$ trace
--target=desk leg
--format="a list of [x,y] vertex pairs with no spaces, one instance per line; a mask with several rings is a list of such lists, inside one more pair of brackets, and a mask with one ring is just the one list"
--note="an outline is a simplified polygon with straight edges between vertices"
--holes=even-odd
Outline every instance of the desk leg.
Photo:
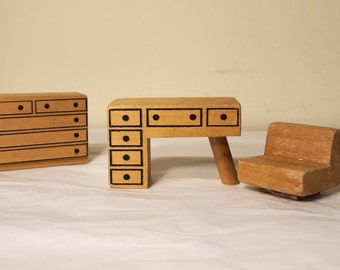
[[228,185],[234,185],[239,184],[239,183],[235,166],[232,157],[228,142],[226,137],[209,137],[209,140],[213,153],[218,170],[222,183]]

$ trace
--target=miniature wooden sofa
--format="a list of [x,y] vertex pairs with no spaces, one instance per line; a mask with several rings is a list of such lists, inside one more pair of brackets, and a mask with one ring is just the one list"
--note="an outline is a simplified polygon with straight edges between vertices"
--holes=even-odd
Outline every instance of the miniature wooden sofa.
[[337,186],[340,182],[340,130],[336,129],[287,123],[272,123],[268,129],[264,155],[260,156],[247,158],[239,160],[238,167],[238,176],[240,181],[252,185],[257,186],[265,190],[282,195],[289,195],[296,199],[305,197],[319,193],[323,190]]
[[150,176],[150,138],[179,137],[208,137],[215,159],[222,183],[227,184],[238,184],[237,174],[230,151],[226,136],[239,136],[241,132],[241,110],[239,102],[234,98],[223,97],[219,98],[137,98],[117,99],[108,105],[108,137],[109,183],[111,187],[122,188],[148,188]]

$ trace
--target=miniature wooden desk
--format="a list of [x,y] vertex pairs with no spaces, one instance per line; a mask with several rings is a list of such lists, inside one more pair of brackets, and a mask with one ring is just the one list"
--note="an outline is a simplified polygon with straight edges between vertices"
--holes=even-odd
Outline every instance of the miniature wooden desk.
[[87,97],[79,93],[33,93],[29,94],[4,94],[0,95],[0,170],[20,169],[27,168],[83,163],[87,161]]
[[108,107],[109,183],[111,187],[122,188],[148,188],[150,175],[150,138],[179,137],[208,137],[212,148],[222,182],[226,184],[239,184],[236,171],[228,144],[226,136],[239,136],[241,132],[241,108],[239,102],[234,98],[224,97],[226,98],[152,98],[118,99],[113,101]]

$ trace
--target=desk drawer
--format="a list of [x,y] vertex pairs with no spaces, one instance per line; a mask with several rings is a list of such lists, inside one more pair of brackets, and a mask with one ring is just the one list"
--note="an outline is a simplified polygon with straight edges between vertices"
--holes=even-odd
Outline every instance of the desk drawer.
[[28,146],[47,144],[60,143],[65,143],[76,142],[87,141],[87,129],[81,129],[77,130],[50,131],[40,132],[35,132],[15,134],[0,134],[0,147],[3,148],[13,147]]
[[224,108],[220,109],[210,108],[212,109],[207,109],[207,126],[238,126],[239,124],[239,110],[235,108]]
[[185,127],[202,126],[202,109],[147,109],[147,127]]
[[111,109],[109,112],[109,123],[110,127],[141,127],[142,125],[141,113],[141,109]]
[[143,183],[143,170],[139,169],[127,170],[112,169],[111,171],[110,169],[110,180],[112,185],[142,185]]
[[139,147],[137,146],[142,146],[142,131],[136,130],[111,130],[110,133],[110,146],[113,147],[117,146],[121,147],[128,146],[134,146]]
[[28,130],[40,129],[45,128],[71,127],[86,126],[87,124],[87,114],[75,114],[73,115],[65,115],[45,116],[29,117],[0,119],[0,131]]
[[110,162],[111,166],[139,166],[143,165],[142,158],[142,150],[129,150],[125,151],[117,150],[111,150],[110,153]]
[[80,145],[54,146],[52,147],[43,147],[31,148],[15,150],[4,150],[0,151],[0,164],[5,164],[10,163],[32,161],[37,161],[57,159],[67,158],[74,157],[87,157],[87,144],[82,144]]
[[85,111],[87,110],[86,99],[62,99],[60,100],[40,100],[36,101],[36,112],[39,113],[49,113],[64,112],[81,111]]
[[3,115],[14,115],[19,114],[17,115],[24,114],[31,114],[33,113],[32,102],[30,101],[13,101],[9,102],[0,102],[0,116]]

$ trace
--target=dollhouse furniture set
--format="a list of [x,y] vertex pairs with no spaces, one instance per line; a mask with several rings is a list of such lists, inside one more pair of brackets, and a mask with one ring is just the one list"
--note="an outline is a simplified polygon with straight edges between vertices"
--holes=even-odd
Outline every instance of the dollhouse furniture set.
[[[332,188],[340,184],[340,130],[336,129],[287,123],[272,123],[268,129],[265,148],[263,156],[244,158],[240,160],[236,171],[226,136],[241,136],[241,105],[235,98],[229,97],[220,98],[136,98],[115,100],[108,105],[108,165],[109,185],[114,188],[148,188],[151,174],[150,159],[150,139],[170,137],[208,137],[222,183],[232,185],[242,182],[276,194],[289,196],[298,199],[317,194],[326,189]],[[0,94],[0,170],[7,170],[86,163],[88,154],[87,98],[84,94],[70,92],[64,93],[17,94]]]

